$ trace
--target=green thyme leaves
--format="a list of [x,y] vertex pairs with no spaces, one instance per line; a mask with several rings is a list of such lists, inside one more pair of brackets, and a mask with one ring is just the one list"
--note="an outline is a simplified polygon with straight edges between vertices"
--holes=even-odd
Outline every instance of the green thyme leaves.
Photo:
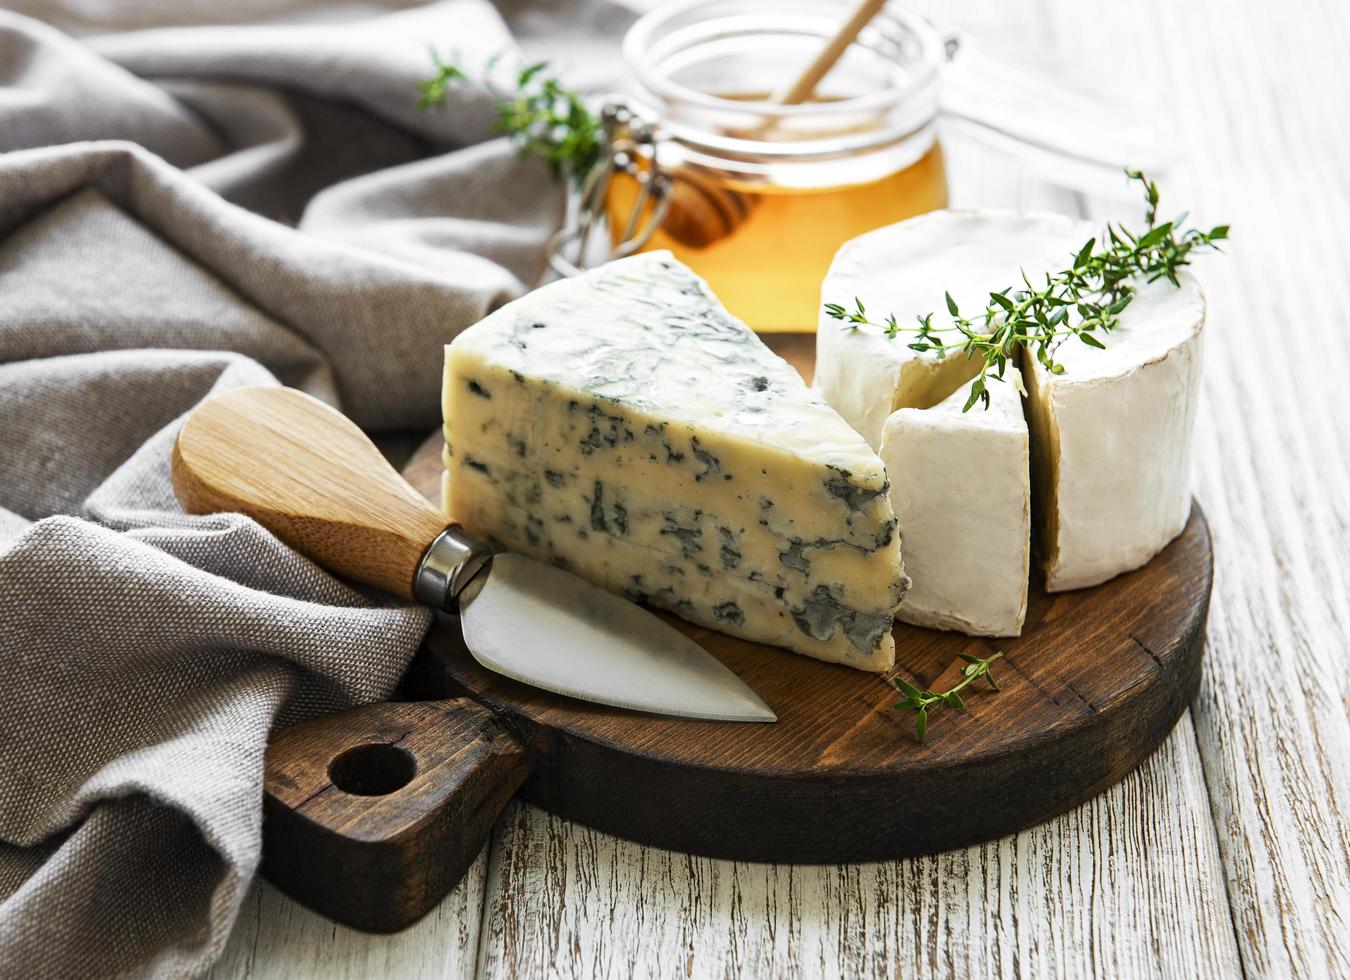
[[514,73],[510,91],[500,90],[493,82],[496,59],[489,61],[482,80],[475,82],[458,65],[443,60],[433,52],[436,74],[418,85],[420,96],[416,105],[423,109],[444,106],[449,92],[454,86],[475,84],[487,89],[497,100],[498,117],[493,126],[493,131],[511,138],[521,155],[538,157],[546,163],[555,180],[570,179],[579,183],[601,157],[603,139],[602,126],[578,93],[564,86],[558,78],[548,72],[548,62],[542,62],[523,67]]
[[852,308],[838,303],[825,303],[826,315],[856,326],[878,326],[890,340],[905,334],[908,349],[943,357],[956,351],[981,360],[980,372],[972,382],[965,412],[981,401],[987,409],[990,400],[987,387],[990,375],[1003,379],[1007,363],[1023,348],[1034,351],[1039,362],[1054,374],[1064,374],[1064,367],[1053,359],[1058,345],[1072,336],[1090,347],[1105,348],[1101,337],[1113,329],[1132,300],[1138,281],[1153,282],[1164,279],[1179,287],[1179,272],[1200,252],[1220,250],[1219,243],[1229,238],[1229,225],[1219,225],[1205,231],[1185,226],[1186,214],[1161,224],[1157,221],[1159,197],[1158,185],[1139,170],[1126,170],[1127,177],[1142,184],[1146,203],[1146,230],[1137,234],[1120,225],[1109,225],[1099,238],[1090,239],[1075,253],[1068,269],[1046,275],[1043,283],[1034,283],[1023,273],[1022,284],[989,293],[983,309],[966,317],[949,291],[945,296],[949,323],[934,323],[935,313],[918,316],[915,326],[901,325],[893,313],[879,320],[870,318],[861,300],[855,297]]
[[963,711],[966,705],[959,692],[966,688],[976,680],[985,679],[993,690],[999,689],[990,669],[992,663],[1004,655],[999,651],[986,658],[979,658],[963,652],[957,655],[967,664],[962,670],[962,680],[946,692],[938,693],[931,690],[921,690],[898,676],[894,682],[904,699],[894,704],[895,709],[906,709],[916,711],[916,739],[922,743],[926,738],[929,711],[945,706]]

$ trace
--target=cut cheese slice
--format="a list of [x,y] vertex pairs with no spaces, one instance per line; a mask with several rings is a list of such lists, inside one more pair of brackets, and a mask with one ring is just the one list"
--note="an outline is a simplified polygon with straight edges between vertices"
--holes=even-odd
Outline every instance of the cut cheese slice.
[[745,326],[728,314],[698,277],[663,251],[616,261],[580,276],[545,286],[493,313],[447,347],[444,395],[447,512],[469,531],[508,549],[554,563],[594,582],[726,633],[865,669],[883,671],[893,665],[892,617],[906,586],[883,464],[866,443]]
[[885,422],[880,453],[890,476],[892,503],[903,534],[906,570],[914,583],[897,613],[899,619],[922,626],[988,636],[1019,636],[1026,615],[1031,513],[1028,434],[1019,391],[1012,378],[1018,368],[1009,366],[1003,382],[989,382],[989,410],[962,411],[968,393],[963,387],[931,409],[902,408]]
[[1061,345],[1055,355],[1065,372],[1055,376],[1027,354],[1023,357],[1032,437],[1037,539],[1048,592],[1092,586],[1145,564],[1183,530],[1190,513],[1192,435],[1196,413],[1206,301],[1194,277],[1183,273],[1178,288],[1165,281],[1142,285],[1114,331],[1099,337],[1108,348],[1100,351],[1072,340]]

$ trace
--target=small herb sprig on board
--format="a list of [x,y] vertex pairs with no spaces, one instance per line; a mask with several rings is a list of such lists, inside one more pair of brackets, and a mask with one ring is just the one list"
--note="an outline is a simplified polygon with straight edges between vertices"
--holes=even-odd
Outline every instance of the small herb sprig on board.
[[894,683],[904,696],[904,700],[895,703],[894,709],[908,708],[916,712],[916,737],[919,742],[925,741],[926,737],[929,710],[945,706],[964,711],[965,703],[958,693],[976,680],[984,678],[994,690],[1000,690],[989,668],[992,663],[1004,655],[999,651],[986,658],[978,658],[963,652],[957,654],[966,664],[962,671],[963,679],[948,691],[943,693],[919,689],[902,678],[895,678]]
[[[548,62],[541,62],[521,68],[514,74],[514,91],[502,92],[489,80],[496,63],[494,58],[487,65],[484,79],[478,82],[498,100],[498,118],[493,127],[494,131],[511,138],[522,156],[537,156],[546,162],[555,180],[570,179],[579,183],[601,157],[603,137],[601,124],[578,93],[565,87],[558,78],[548,73]],[[444,106],[448,92],[453,86],[473,83],[464,70],[432,53],[437,74],[417,86],[421,94],[417,104],[422,109]]]
[[910,350],[933,353],[940,358],[955,351],[983,359],[963,410],[968,411],[980,400],[987,409],[990,399],[987,386],[991,374],[1002,380],[1007,363],[1023,347],[1033,348],[1039,362],[1055,374],[1064,374],[1064,366],[1053,359],[1056,348],[1071,336],[1092,347],[1105,348],[1099,336],[1115,328],[1134,296],[1136,279],[1153,282],[1164,278],[1179,287],[1178,274],[1196,253],[1219,249],[1218,243],[1228,238],[1229,226],[1221,224],[1208,231],[1185,227],[1186,214],[1158,224],[1159,191],[1156,183],[1139,170],[1126,170],[1127,177],[1142,184],[1147,205],[1145,230],[1137,235],[1120,225],[1108,225],[1100,239],[1090,239],[1074,256],[1069,268],[1047,275],[1043,286],[1034,285],[1024,271],[1022,287],[1009,287],[991,293],[983,311],[970,318],[963,315],[949,291],[945,297],[950,324],[935,324],[933,312],[917,317],[917,326],[901,325],[892,313],[879,322],[870,319],[860,298],[855,297],[853,308],[831,302],[824,305],[828,316],[855,325],[879,326],[888,339],[911,333]]

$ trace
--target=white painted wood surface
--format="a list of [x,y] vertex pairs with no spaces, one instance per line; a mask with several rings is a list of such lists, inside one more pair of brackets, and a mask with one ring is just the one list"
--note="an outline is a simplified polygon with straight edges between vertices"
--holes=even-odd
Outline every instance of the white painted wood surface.
[[[1231,254],[1200,269],[1212,304],[1195,477],[1217,545],[1206,676],[1199,699],[1158,753],[1123,783],[1069,814],[1011,838],[933,858],[844,867],[786,867],[714,861],[639,847],[520,805],[510,809],[470,876],[427,921],[396,937],[369,937],[327,924],[259,884],[215,975],[219,977],[772,976],[1350,976],[1350,432],[1350,390],[1338,354],[1350,333],[1350,58],[1350,5],[1331,0],[1293,2],[1049,0],[1037,4],[933,1],[910,5],[1000,46],[1003,57],[1042,61],[1095,86],[1137,96],[1140,89],[1158,90],[1176,114],[1179,167],[1164,183],[1165,204],[1190,206],[1200,222],[1233,222]],[[1010,162],[963,144],[952,148],[953,203],[1046,206],[1098,216],[1102,205],[1019,179]]]
[[1030,976],[1184,977],[1235,975],[1238,961],[1192,730],[1185,722],[1145,766],[1088,806],[1011,838],[929,858],[851,866],[797,867],[716,861],[642,847],[564,821],[529,806],[518,806],[500,825],[490,870],[479,965],[483,976],[651,977],[890,976]]
[[212,972],[212,977],[260,980],[289,980],[293,978],[323,978],[327,980],[371,980],[384,977],[466,980],[475,976],[488,856],[486,847],[459,885],[425,919],[395,935],[371,935],[338,925],[295,903],[265,881],[257,879],[245,901],[222,958]]

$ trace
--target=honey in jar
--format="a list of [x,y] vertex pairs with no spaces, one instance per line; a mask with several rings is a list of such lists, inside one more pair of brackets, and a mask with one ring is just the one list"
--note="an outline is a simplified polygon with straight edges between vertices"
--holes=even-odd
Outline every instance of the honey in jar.
[[[924,21],[887,11],[869,26],[818,86],[814,98],[800,105],[775,105],[770,94],[810,60],[847,14],[848,5],[825,0],[784,3],[724,0],[678,0],[638,21],[624,43],[631,80],[630,104],[634,113],[654,125],[659,134],[653,162],[673,180],[672,200],[663,221],[642,244],[642,249],[667,249],[705,278],[731,311],[760,332],[815,331],[820,311],[820,284],[839,245],[861,233],[946,205],[946,184],[941,150],[934,136],[941,43]],[[640,190],[635,178],[618,173],[610,183],[606,203],[616,247],[628,224]],[[651,215],[644,212],[635,225],[640,228]]]

